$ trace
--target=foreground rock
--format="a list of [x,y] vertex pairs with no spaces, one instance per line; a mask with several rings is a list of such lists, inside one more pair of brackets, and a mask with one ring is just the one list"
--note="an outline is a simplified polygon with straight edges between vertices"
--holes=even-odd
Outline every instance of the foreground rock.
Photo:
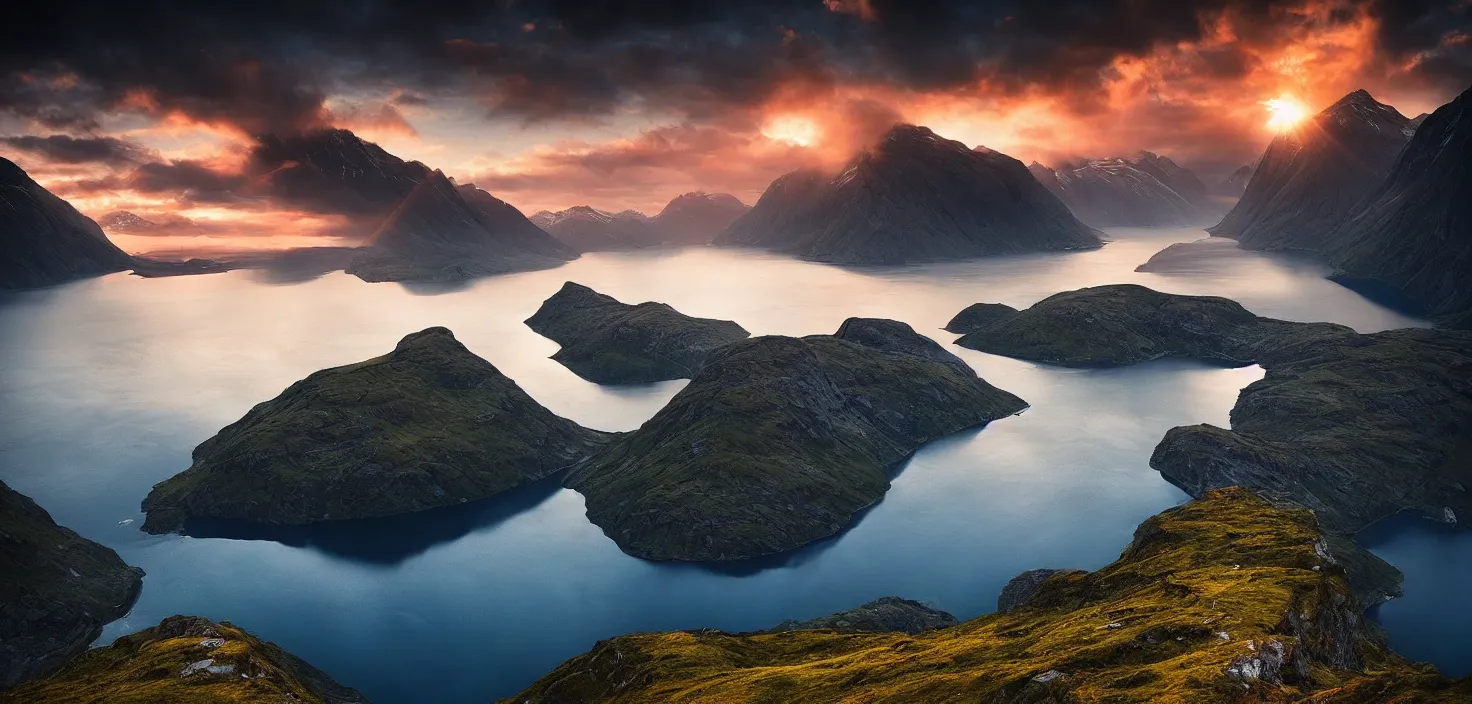
[[96,223],[38,184],[13,162],[0,157],[0,289],[19,289],[52,285],[80,278],[124,270],[132,266],[132,258],[110,242]]
[[1122,366],[1170,355],[1239,364],[1259,364],[1267,370],[1264,378],[1244,388],[1231,413],[1232,430],[1203,425],[1172,429],[1156,449],[1150,463],[1167,479],[1195,497],[1217,487],[1243,485],[1314,509],[1328,529],[1349,535],[1399,510],[1416,510],[1436,519],[1467,524],[1472,514],[1468,451],[1472,441],[1472,333],[1410,329],[1361,335],[1339,325],[1298,323],[1259,318],[1227,299],[1170,295],[1123,284],[1061,293],[957,341],[974,349],[1034,361],[1081,367]]
[[356,691],[337,683],[329,675],[269,642],[265,642],[227,622],[214,623],[198,616],[171,616],[157,626],[117,639],[112,645],[92,650],[49,678],[0,694],[0,701],[9,704],[49,704],[189,702],[292,702],[300,704],[367,704],[368,700]]
[[1350,277],[1370,279],[1390,285],[1449,327],[1472,328],[1472,88],[1428,116],[1400,155],[1383,187],[1334,235],[1335,249],[1329,253],[1332,262]]
[[561,211],[540,211],[530,218],[531,222],[547,232],[564,244],[579,252],[632,249],[661,245],[661,236],[651,223],[649,218],[636,211],[628,210],[617,213],[606,212],[586,206],[577,206]]
[[1279,135],[1269,144],[1238,204],[1208,232],[1238,240],[1246,249],[1263,250],[1293,249],[1326,252],[1333,247],[1334,231],[1381,185],[1414,131],[1407,118],[1389,106],[1375,101],[1368,92],[1357,90],[1311,118]]
[[1022,573],[1012,579],[1005,585],[998,597],[996,610],[1000,613],[1010,613],[1020,607],[1051,578],[1055,575],[1083,575],[1084,571],[1065,569],[1034,569]]
[[961,360],[898,321],[849,318],[835,334],[800,337],[765,336],[734,343],[715,352],[683,391],[638,430],[620,437],[594,462],[570,475],[566,484],[586,496],[588,517],[628,554],[655,560],[734,560],[782,552],[839,532],[864,508],[879,501],[890,486],[888,473],[928,441],[1022,411],[1026,403],[978,378]]
[[576,465],[605,437],[550,413],[489,363],[468,351],[446,328],[431,328],[405,337],[390,354],[358,363],[319,371],[287,388],[280,396],[259,405],[195,449],[191,468],[155,486],[142,504],[147,516],[142,529],[152,533],[183,531],[190,518],[227,519],[289,525],[400,514],[484,498]]
[[1213,221],[1223,213],[1210,196],[1206,187],[1194,174],[1167,158],[1148,152],[1141,152],[1135,156],[1092,159],[1050,168],[1034,162],[1027,168],[1040,182],[1061,199],[1080,220],[1094,227],[1136,226],[1141,227],[1185,226]]
[[1167,294],[1136,285],[1120,283],[1055,294],[1025,310],[1008,315],[999,309],[981,325],[972,325],[956,344],[988,353],[1069,367],[1108,367],[1128,365],[1166,357],[1186,357],[1241,366],[1291,356],[1321,340],[1355,337],[1353,330],[1339,325],[1294,323],[1258,317],[1235,302],[1224,298]]
[[536,332],[559,343],[563,347],[552,357],[586,380],[602,384],[634,384],[693,377],[713,351],[733,342],[749,337],[749,333],[734,322],[685,316],[666,304],[652,302],[630,305],[573,282],[567,282],[558,293],[548,299],[526,323]]
[[50,515],[36,503],[0,482],[0,691],[21,682],[51,674],[101,635],[103,625],[126,615],[141,591],[143,570],[126,565],[114,551],[55,524]]
[[753,246],[788,252],[807,260],[860,265],[883,265],[968,258],[1000,254],[1099,248],[1101,243],[1095,231],[1082,223],[1016,159],[984,148],[973,150],[958,142],[944,139],[924,127],[900,124],[889,131],[875,146],[856,155],[843,170],[829,178],[815,178],[812,172],[794,172],[775,181],[755,207],[715,238],[718,245]]
[[599,642],[589,653],[573,658],[506,702],[537,704],[560,702],[719,702],[723,704],[774,701],[816,703],[861,702],[1166,702],[1306,701],[1343,703],[1377,701],[1462,701],[1472,697],[1472,680],[1449,681],[1428,667],[1408,664],[1385,648],[1362,618],[1338,565],[1315,550],[1321,532],[1309,511],[1276,508],[1243,489],[1219,490],[1145,521],[1118,561],[1096,572],[1055,574],[1012,613],[987,615],[950,628],[913,635],[893,633],[867,635],[812,631],[735,635],[712,631],[636,634]]
[[953,626],[959,622],[949,613],[931,608],[915,601],[889,596],[877,599],[850,610],[835,613],[828,616],[802,621],[788,620],[765,632],[776,633],[801,630],[827,630],[843,633],[907,633],[912,635],[935,629]]

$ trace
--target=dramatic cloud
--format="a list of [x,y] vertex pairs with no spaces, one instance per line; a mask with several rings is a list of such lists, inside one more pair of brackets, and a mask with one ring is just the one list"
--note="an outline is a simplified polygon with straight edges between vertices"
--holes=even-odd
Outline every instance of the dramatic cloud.
[[38,155],[51,162],[69,164],[99,163],[115,166],[135,164],[149,161],[158,158],[155,153],[138,144],[111,137],[75,137],[59,134],[46,136],[25,135],[0,138],[0,143],[8,147]]

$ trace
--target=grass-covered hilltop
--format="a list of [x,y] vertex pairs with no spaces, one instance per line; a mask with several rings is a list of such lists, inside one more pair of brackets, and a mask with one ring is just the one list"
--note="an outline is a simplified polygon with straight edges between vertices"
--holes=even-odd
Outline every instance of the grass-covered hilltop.
[[1468,525],[1472,514],[1472,376],[1472,332],[1408,329],[1362,335],[1342,326],[1281,321],[1258,317],[1228,299],[1164,294],[1139,286],[1113,285],[1056,294],[1023,311],[981,322],[956,342],[962,346],[1033,361],[1083,367],[1119,366],[1172,355],[1264,366],[1266,377],[1244,388],[1231,412],[1231,430],[1205,425],[1173,428],[1153,453],[1151,465],[1194,497],[1214,488],[1239,485],[1270,493],[1315,510],[1328,530],[1351,534],[1399,510],[1415,510],[1436,519]]
[[319,371],[290,386],[280,396],[259,405],[195,449],[191,468],[155,486],[143,503],[147,518],[142,529],[156,533],[182,530],[189,518],[231,519],[273,524],[304,524],[322,521],[388,516],[481,499],[575,465],[606,438],[549,412],[488,362],[468,351],[446,328],[431,328],[406,336],[390,354],[354,364]]
[[171,616],[157,626],[120,638],[110,645],[89,651],[49,678],[26,684],[9,691],[0,691],[0,704],[366,704],[368,700],[356,691],[337,683],[327,674],[269,642],[264,642],[228,622],[215,623],[198,616]]
[[849,634],[824,629],[738,635],[712,631],[636,634],[599,642],[589,653],[570,660],[506,702],[510,704],[641,703],[647,702],[740,704],[766,702],[908,704],[919,702],[1042,703],[1081,702],[1195,704],[1238,702],[1455,702],[1472,700],[1472,680],[1448,681],[1429,667],[1409,664],[1387,650],[1361,612],[1310,511],[1275,507],[1245,489],[1218,490],[1144,521],[1118,560],[1095,573],[1067,572],[1052,575],[1010,612],[985,615],[953,627],[919,633]]
[[617,438],[602,455],[570,475],[566,484],[586,496],[588,517],[628,554],[656,560],[734,560],[782,552],[841,531],[858,511],[879,501],[889,487],[889,471],[928,441],[1022,411],[1026,402],[983,381],[965,363],[907,325],[895,321],[851,318],[834,334],[803,337],[765,336],[733,343],[714,353],[685,389],[640,429]]
[[143,570],[126,565],[115,552],[55,523],[46,511],[29,498],[0,483],[0,691],[22,681],[51,674],[101,635],[103,625],[127,614],[141,591]]
[[649,302],[629,305],[575,282],[567,282],[558,292],[548,299],[526,323],[534,331],[559,343],[562,347],[552,358],[583,378],[599,384],[632,384],[693,377],[713,350],[748,337],[749,333],[735,322],[686,316],[665,303]]

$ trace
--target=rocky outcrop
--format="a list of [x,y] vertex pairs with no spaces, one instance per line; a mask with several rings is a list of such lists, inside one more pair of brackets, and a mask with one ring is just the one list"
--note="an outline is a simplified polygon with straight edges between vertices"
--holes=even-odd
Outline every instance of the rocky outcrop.
[[949,613],[931,608],[921,603],[888,595],[854,608],[827,616],[801,621],[789,620],[763,632],[774,633],[804,630],[827,630],[842,633],[905,633],[913,635],[927,631],[957,625],[957,619]]
[[1120,157],[1086,160],[1052,169],[1033,162],[1028,168],[1035,178],[1061,199],[1080,220],[1094,227],[1134,226],[1147,227],[1182,226],[1205,223],[1219,217],[1221,212],[1210,197],[1204,184],[1191,172],[1168,159],[1149,152],[1142,152],[1134,157]]
[[1337,564],[1317,551],[1321,530],[1308,510],[1276,508],[1246,490],[1218,490],[1144,521],[1118,560],[1097,572],[1058,574],[1045,581],[1022,607],[921,634],[850,634],[819,630],[732,635],[716,631],[631,634],[599,642],[590,652],[570,660],[506,702],[540,704],[559,702],[727,702],[798,701],[819,704],[846,702],[1064,702],[1104,700],[1121,703],[1271,701],[1356,702],[1373,701],[1457,701],[1472,698],[1472,679],[1453,682],[1389,653],[1363,619]]
[[1028,599],[1041,588],[1046,581],[1055,575],[1084,575],[1084,571],[1069,569],[1035,569],[1023,572],[1009,581],[1000,592],[997,602],[997,612],[1002,613],[1010,613],[1025,605]]
[[41,187],[13,162],[0,157],[0,289],[19,289],[52,285],[80,278],[124,270],[132,266],[132,258],[109,241],[97,224],[74,209],[70,204]]
[[676,246],[709,245],[714,237],[751,208],[730,194],[693,192],[677,196],[649,221],[663,244]]
[[9,704],[67,704],[89,702],[296,702],[304,704],[368,704],[368,700],[360,693],[335,681],[326,673],[280,648],[226,622],[217,623],[196,616],[171,616],[157,626],[118,638],[112,645],[91,650],[48,679],[28,684],[0,694],[0,700]]
[[559,343],[563,347],[552,357],[586,380],[602,384],[635,384],[691,377],[698,372],[712,352],[728,344],[749,337],[749,333],[735,322],[685,316],[667,304],[652,302],[630,305],[576,283],[568,282],[525,323],[534,331]]
[[1167,294],[1130,283],[1087,288],[1056,294],[1010,316],[998,309],[992,321],[957,340],[955,344],[993,354],[1068,367],[1115,367],[1169,357],[1186,357],[1240,366],[1293,357],[1301,349],[1326,341],[1355,337],[1353,330],[1339,325],[1294,323],[1258,317],[1226,298]]
[[142,529],[152,533],[186,531],[189,518],[208,518],[291,525],[402,514],[484,498],[578,464],[606,437],[552,414],[489,363],[468,351],[446,328],[431,328],[405,337],[390,354],[354,364],[319,371],[294,384],[277,397],[260,405],[194,449],[192,467],[154,487],[142,504],[147,516]]
[[797,172],[776,180],[755,208],[718,236],[715,244],[762,247],[791,253],[808,260],[860,265],[900,264],[908,262],[950,260],[1011,253],[1089,249],[1101,246],[1097,233],[1079,221],[1015,159],[985,148],[971,150],[961,143],[941,138],[923,126],[901,125],[890,130],[876,145],[857,154],[839,173],[820,182],[809,172]]
[[889,487],[889,472],[926,442],[1024,410],[1024,401],[981,380],[962,361],[900,322],[850,318],[835,334],[804,337],[763,336],[733,343],[716,351],[686,387],[640,429],[620,437],[593,462],[569,475],[566,484],[586,497],[588,517],[628,554],[655,560],[734,560],[783,552],[841,531],[860,510],[879,501]]
[[1236,239],[1247,249],[1262,250],[1293,249],[1326,252],[1333,248],[1333,233],[1382,183],[1414,131],[1407,119],[1393,108],[1375,101],[1367,92],[1358,89],[1314,117],[1280,134],[1270,143],[1238,204],[1209,233]]
[[554,267],[577,256],[575,252],[535,226],[515,208],[472,186],[457,186],[441,172],[417,162],[407,162],[343,129],[327,129],[292,135],[260,137],[247,167],[259,183],[257,188],[279,199],[306,209],[343,215],[370,233],[360,253],[347,265],[347,272],[369,281],[447,281],[486,275]]
[[577,251],[584,252],[644,248],[660,245],[663,238],[643,213],[629,210],[616,213],[605,212],[586,206],[577,206],[561,211],[541,211],[530,217],[531,222],[550,234],[559,241]]
[[1264,378],[1244,388],[1231,413],[1231,430],[1204,425],[1172,429],[1155,450],[1150,464],[1193,497],[1219,487],[1244,486],[1315,510],[1328,530],[1349,535],[1397,511],[1412,510],[1466,524],[1472,514],[1466,470],[1472,427],[1472,333],[1410,329],[1362,335],[1338,325],[1260,319],[1228,299],[1163,294],[1136,286],[1120,284],[1057,294],[1009,318],[957,340],[959,344],[995,354],[1065,366],[1092,367],[1120,366],[1173,355],[1238,365],[1259,364],[1267,370]]
[[969,306],[958,314],[948,323],[944,329],[949,332],[963,335],[981,330],[993,324],[1009,318],[1018,313],[1017,309],[1002,304],[984,303],[978,303]]
[[114,551],[55,524],[50,515],[36,503],[0,482],[0,691],[24,681],[50,675],[101,635],[103,625],[126,615],[141,591],[143,570],[126,565]]
[[1472,328],[1472,88],[1426,117],[1377,193],[1334,234],[1330,260],[1347,275],[1385,283],[1426,308],[1427,312],[1450,326]]

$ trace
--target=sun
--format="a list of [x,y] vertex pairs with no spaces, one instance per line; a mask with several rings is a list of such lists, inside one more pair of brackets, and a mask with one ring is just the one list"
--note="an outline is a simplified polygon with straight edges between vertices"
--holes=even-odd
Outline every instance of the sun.
[[812,146],[818,137],[818,126],[807,118],[789,115],[777,117],[770,121],[762,131],[763,135],[772,140],[802,147]]
[[1271,114],[1271,118],[1267,122],[1267,127],[1280,131],[1288,129],[1298,124],[1308,116],[1308,109],[1294,98],[1285,94],[1280,97],[1261,102]]

